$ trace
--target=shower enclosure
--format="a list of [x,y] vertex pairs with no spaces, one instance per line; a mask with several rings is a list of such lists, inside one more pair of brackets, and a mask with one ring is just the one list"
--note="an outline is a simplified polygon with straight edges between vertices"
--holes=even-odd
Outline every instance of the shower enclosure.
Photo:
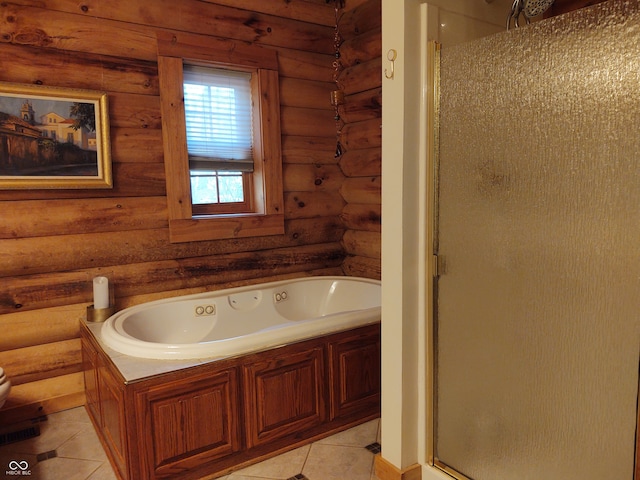
[[592,7],[441,51],[438,186],[435,252],[440,266],[436,285],[433,459],[437,466],[457,477],[478,480],[632,480],[634,476],[640,334],[640,13],[637,1],[614,0]]

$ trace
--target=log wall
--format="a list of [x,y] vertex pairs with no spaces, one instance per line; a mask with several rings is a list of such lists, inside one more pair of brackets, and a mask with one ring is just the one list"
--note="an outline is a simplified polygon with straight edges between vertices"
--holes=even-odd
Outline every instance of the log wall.
[[[360,81],[379,61],[378,50],[360,57],[357,50],[380,42],[379,0],[360,2],[349,13],[348,55],[352,64],[344,73],[349,97],[343,115],[347,123],[344,142],[348,151],[340,161],[334,157],[335,125],[328,93],[335,88],[332,78],[334,6],[324,0],[293,0],[285,2],[254,0],[87,0],[83,2],[15,0],[0,4],[0,81],[100,90],[108,92],[114,188],[110,190],[0,190],[0,363],[14,384],[8,403],[0,412],[0,425],[84,404],[78,325],[92,299],[92,277],[106,274],[113,285],[118,309],[153,299],[294,276],[314,274],[359,274],[379,278],[380,194],[380,82]],[[278,51],[281,89],[286,235],[177,244],[169,243],[155,35],[160,31],[181,31],[248,42]],[[372,12],[376,18],[373,28],[362,21]]]
[[347,256],[342,267],[348,275],[381,278],[381,119],[382,115],[381,40],[381,0],[348,0],[344,12],[339,21],[339,29],[343,42],[340,48],[340,57],[343,69],[338,76],[337,84],[345,93],[345,102],[340,108],[340,117],[343,124],[340,139],[344,152],[339,161],[340,168],[346,177],[340,191],[346,203],[341,215],[346,228],[342,242]]

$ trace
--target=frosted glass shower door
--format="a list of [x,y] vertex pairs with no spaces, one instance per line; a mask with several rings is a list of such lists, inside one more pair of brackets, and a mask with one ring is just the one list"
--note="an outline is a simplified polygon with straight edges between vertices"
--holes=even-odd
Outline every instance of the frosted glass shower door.
[[437,282],[435,377],[435,456],[437,465],[476,480],[633,480],[640,332],[640,16],[637,2],[613,0],[598,6],[441,51],[441,80],[437,252],[444,267]]

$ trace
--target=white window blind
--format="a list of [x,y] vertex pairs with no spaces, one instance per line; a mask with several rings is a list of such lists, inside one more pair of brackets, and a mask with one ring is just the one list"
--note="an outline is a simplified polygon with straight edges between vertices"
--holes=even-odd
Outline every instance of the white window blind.
[[194,171],[253,171],[253,133],[252,120],[251,73],[217,69],[199,66],[184,65],[184,99],[186,119],[187,141],[190,169]]

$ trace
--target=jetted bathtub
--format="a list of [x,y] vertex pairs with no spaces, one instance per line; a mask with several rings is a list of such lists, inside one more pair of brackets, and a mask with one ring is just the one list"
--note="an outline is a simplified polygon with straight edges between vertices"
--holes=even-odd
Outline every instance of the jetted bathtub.
[[101,338],[105,345],[116,351],[130,356],[155,359],[197,359],[233,356],[370,324],[380,321],[381,311],[381,289],[379,281],[355,277],[305,277],[296,279],[228,289],[149,302],[122,310],[106,320],[101,329]]

